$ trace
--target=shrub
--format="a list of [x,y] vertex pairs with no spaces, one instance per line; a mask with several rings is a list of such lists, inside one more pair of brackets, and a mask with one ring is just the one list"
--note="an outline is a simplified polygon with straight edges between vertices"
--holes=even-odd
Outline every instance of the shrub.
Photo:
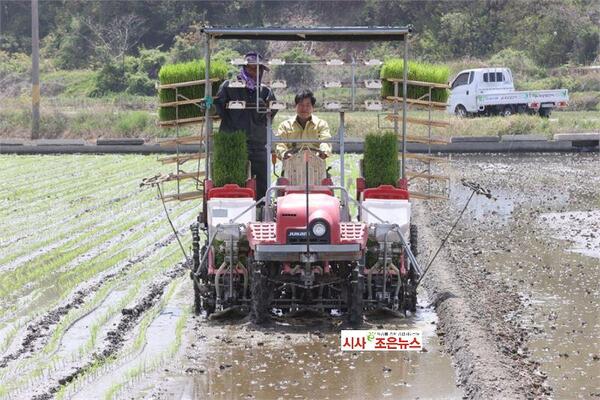
[[[450,72],[448,67],[439,65],[415,62],[408,62],[408,80],[447,84]],[[380,77],[383,79],[389,78],[402,79],[403,75],[403,60],[399,59],[391,59],[385,62],[380,72]],[[409,98],[417,99],[428,93],[429,89],[422,86],[408,85],[407,96]],[[448,90],[444,89],[432,89],[432,101],[442,102],[446,102],[448,98]],[[382,97],[394,96],[394,87],[393,83],[383,80]],[[399,86],[399,96],[404,98],[401,83]]]
[[51,114],[41,114],[40,119],[40,136],[44,138],[52,139],[56,138],[60,138],[67,129],[68,125],[68,121],[67,117],[63,114],[59,112],[55,112]]
[[599,110],[600,100],[600,92],[577,92],[575,93],[570,93],[569,105],[568,109],[572,111],[594,111]]
[[578,75],[573,75],[575,74],[554,76],[538,80],[519,84],[519,89],[526,90],[567,89],[571,92],[596,91],[600,91],[600,74],[596,73],[588,73],[590,74]]
[[126,75],[127,86],[126,93],[133,94],[151,96],[155,94],[155,89],[154,82],[150,79],[146,73],[142,72],[135,73]]
[[28,73],[29,69],[31,65],[31,60],[29,56],[25,54],[21,53],[10,53],[0,50],[0,78],[10,74],[23,74]]
[[218,187],[227,184],[236,184],[243,186],[247,178],[247,170],[248,156],[246,139],[246,135],[244,131],[239,131],[235,132],[219,132],[214,135],[213,148],[212,168],[214,185]]
[[139,56],[137,59],[137,64],[136,68],[138,73],[142,73],[146,75],[149,79],[158,79],[158,73],[162,65],[166,63],[168,57],[167,53],[160,50],[159,47],[155,48],[148,49],[142,48],[139,49]]
[[110,62],[106,62],[97,73],[94,88],[89,95],[93,97],[98,97],[103,96],[111,92],[122,92],[127,88],[127,84],[125,70],[122,65]]
[[170,50],[169,60],[173,63],[181,63],[200,59],[202,56],[202,47],[198,45],[198,34],[193,31],[191,32],[181,33],[175,37],[174,42]]
[[516,81],[524,80],[531,77],[534,78],[541,78],[545,76],[545,70],[537,65],[528,55],[525,51],[512,49],[513,48],[507,48],[502,50],[489,59],[489,64],[492,65],[510,68]]
[[396,135],[392,132],[383,134],[373,133],[366,134],[364,145],[363,172],[367,187],[375,187],[386,184],[395,186],[399,178],[398,151],[398,141]]
[[540,118],[536,115],[514,115],[507,118],[503,118],[502,123],[498,130],[498,135],[515,135],[537,133],[541,133],[540,122]]
[[[170,84],[200,80],[204,79],[205,69],[204,61],[194,61],[192,62],[166,65],[162,67],[159,73],[159,79],[161,84]],[[221,80],[225,78],[228,68],[226,64],[222,61],[213,61],[211,65],[210,77],[220,79],[212,85],[213,93],[217,91]],[[198,99],[204,97],[204,84],[200,84],[177,89],[178,94],[188,99]],[[183,105],[178,107],[178,119],[198,117],[203,114],[202,110],[196,105],[192,104],[190,105]],[[161,121],[175,120],[177,114],[176,107],[161,107],[159,110],[159,117]],[[159,91],[159,99],[160,103],[172,102],[176,100],[176,90],[174,89],[163,89]]]
[[116,127],[116,131],[124,137],[137,137],[141,133],[148,127],[150,118],[147,112],[139,111],[130,112],[124,113],[120,115]]

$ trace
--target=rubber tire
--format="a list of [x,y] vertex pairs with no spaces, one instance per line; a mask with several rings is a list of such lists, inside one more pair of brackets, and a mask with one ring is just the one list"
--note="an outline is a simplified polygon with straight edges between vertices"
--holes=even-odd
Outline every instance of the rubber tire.
[[538,112],[539,116],[543,118],[549,118],[551,114],[551,109],[548,109],[540,108]]
[[455,115],[460,118],[466,118],[468,115],[466,108],[462,105],[459,104],[455,109]]
[[252,273],[251,278],[251,297],[250,318],[252,322],[258,325],[264,324],[270,320],[269,309],[271,292],[269,293],[268,277],[262,265],[254,262],[251,269]]
[[506,117],[508,117],[514,114],[514,111],[512,107],[507,105],[507,106],[504,107],[501,113],[501,116]]
[[364,275],[359,271],[359,267],[357,265],[352,272],[352,278],[350,283],[349,298],[348,321],[352,326],[357,327],[361,326],[363,322],[363,316],[364,312],[363,307],[364,306],[363,299],[365,284]]

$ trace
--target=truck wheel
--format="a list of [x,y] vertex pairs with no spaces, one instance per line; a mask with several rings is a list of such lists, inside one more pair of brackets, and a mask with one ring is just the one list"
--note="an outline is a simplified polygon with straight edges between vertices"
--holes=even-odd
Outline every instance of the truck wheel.
[[501,116],[508,117],[512,115],[513,115],[513,108],[510,106],[505,106],[502,111],[501,114]]
[[464,118],[468,116],[466,109],[463,105],[457,105],[455,109],[455,115],[456,115],[460,118]]
[[251,306],[250,315],[252,322],[259,325],[268,322],[269,318],[269,309],[271,294],[269,291],[268,277],[266,272],[265,267],[262,263],[254,262],[251,265]]

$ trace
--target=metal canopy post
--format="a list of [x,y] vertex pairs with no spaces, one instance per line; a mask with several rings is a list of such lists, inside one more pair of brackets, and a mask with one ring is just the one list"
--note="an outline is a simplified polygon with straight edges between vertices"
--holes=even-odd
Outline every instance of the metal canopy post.
[[352,105],[351,110],[354,111],[355,109],[356,86],[356,63],[354,55],[352,55],[351,74],[352,84],[351,91],[351,95]]
[[260,95],[261,89],[262,79],[260,68],[260,62],[258,52],[256,55],[256,112],[260,114]]
[[403,68],[403,99],[404,97],[403,105],[402,136],[402,157],[401,174],[403,185],[407,184],[406,183],[405,157],[406,151],[406,135],[407,101],[407,80],[408,64],[407,66],[408,58],[408,42],[405,36],[404,43]]
[[212,96],[212,85],[210,81],[210,35],[206,33],[205,40],[206,47],[205,58],[205,128],[205,173],[206,179],[212,179],[212,175],[210,165],[210,138],[212,134],[212,120],[210,117],[210,107],[207,107],[206,100]]
[[345,115],[344,111],[340,111],[340,120],[338,136],[339,143],[340,161],[340,171],[341,179],[340,186],[345,188],[345,156],[344,158],[345,152],[344,144],[345,124]]
[[[267,160],[267,189],[271,187],[272,181],[271,177],[272,175],[272,163],[271,159],[272,147],[273,140],[272,121],[271,113],[267,111],[266,117],[267,115],[267,137],[266,150],[268,159]],[[267,200],[264,205],[268,205],[268,198]]]
[[412,26],[404,27],[326,27],[304,28],[216,28],[206,27],[202,29],[202,32],[210,34],[213,38],[232,39],[263,40],[292,41],[360,41],[364,42],[377,41],[385,41],[404,40],[407,34],[412,33]]

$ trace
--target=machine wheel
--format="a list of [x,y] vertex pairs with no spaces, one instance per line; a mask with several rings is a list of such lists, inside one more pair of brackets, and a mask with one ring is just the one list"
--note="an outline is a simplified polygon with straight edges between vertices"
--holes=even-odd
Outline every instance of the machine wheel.
[[417,299],[417,293],[415,287],[414,289],[414,284],[410,284],[408,288],[408,301],[409,305],[408,309],[413,313],[417,312],[416,311]]
[[466,108],[462,105],[458,105],[455,109],[455,114],[460,118],[464,118],[468,116]]
[[410,224],[410,229],[409,233],[410,237],[410,245],[411,251],[416,258],[418,254],[418,228],[415,224]]
[[365,282],[364,281],[364,276],[359,269],[358,265],[352,270],[352,278],[350,284],[348,319],[351,325],[356,326],[362,325],[363,319],[363,298]]
[[251,264],[251,305],[250,316],[252,321],[256,324],[263,324],[269,321],[270,317],[269,313],[269,309],[271,293],[269,291],[268,278],[264,264],[255,262]]
[[200,291],[195,280],[192,278],[193,282],[194,296],[194,311],[196,315],[200,314],[202,310],[202,301]]
[[194,310],[197,315],[201,314],[204,310],[206,313],[206,317],[210,316],[215,310],[215,305],[214,296],[211,297],[210,293],[206,292],[210,289],[204,287],[200,287],[200,285],[197,279],[193,279],[194,297]]

